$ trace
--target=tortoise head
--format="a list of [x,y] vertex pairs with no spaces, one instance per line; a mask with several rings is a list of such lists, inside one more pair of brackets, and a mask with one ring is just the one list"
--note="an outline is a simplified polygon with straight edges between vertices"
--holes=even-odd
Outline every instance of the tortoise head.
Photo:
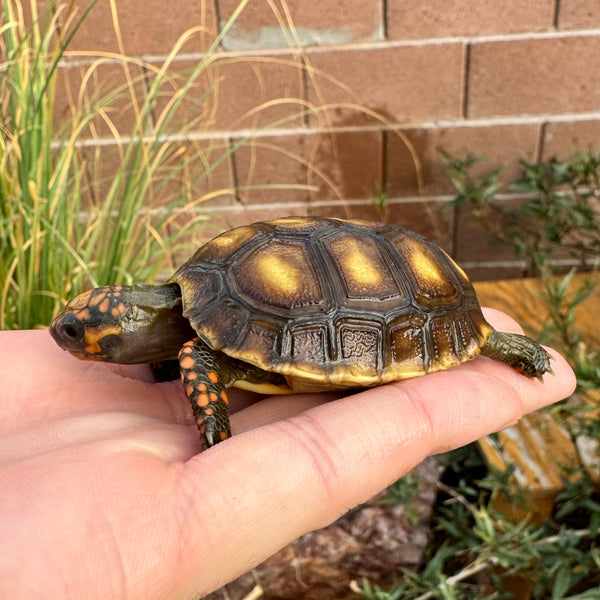
[[182,314],[180,287],[176,284],[159,285],[107,286],[93,289],[74,298],[55,318],[50,327],[50,333],[59,346],[80,359],[126,364],[151,362],[175,358],[184,342],[197,336]]

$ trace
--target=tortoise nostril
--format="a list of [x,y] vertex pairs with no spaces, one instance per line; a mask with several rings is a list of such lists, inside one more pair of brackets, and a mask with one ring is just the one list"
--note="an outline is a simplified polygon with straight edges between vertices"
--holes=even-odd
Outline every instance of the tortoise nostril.
[[64,316],[60,323],[60,329],[64,337],[68,339],[72,342],[77,342],[83,339],[85,334],[85,328],[84,324],[73,316],[69,314]]
[[76,328],[72,325],[66,325],[63,329],[64,332],[66,336],[75,339],[79,337],[79,333]]

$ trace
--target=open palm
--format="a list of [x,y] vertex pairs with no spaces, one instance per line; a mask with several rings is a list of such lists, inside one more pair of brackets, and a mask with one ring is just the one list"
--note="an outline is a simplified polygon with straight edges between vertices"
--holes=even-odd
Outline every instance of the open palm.
[[[203,453],[180,382],[153,384],[147,366],[126,367],[82,362],[59,350],[45,331],[0,332],[0,597],[19,598],[103,598],[135,600],[189,598],[201,596],[248,570],[303,533],[327,525],[343,513],[391,483],[429,455],[463,445],[517,421],[524,414],[570,395],[574,386],[574,375],[562,358],[553,352],[555,377],[547,374],[543,383],[523,377],[505,365],[481,357],[451,370],[364,391],[342,399],[332,394],[271,397],[258,402],[250,394],[232,394],[232,438]],[[516,331],[516,325],[503,314],[488,310],[485,317],[497,328]]]

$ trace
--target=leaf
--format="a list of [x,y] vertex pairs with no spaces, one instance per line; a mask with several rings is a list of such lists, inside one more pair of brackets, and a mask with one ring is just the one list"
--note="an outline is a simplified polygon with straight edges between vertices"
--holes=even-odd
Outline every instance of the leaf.
[[552,596],[553,600],[558,600],[562,599],[569,588],[571,584],[571,571],[568,565],[563,565],[558,571],[554,580],[552,592]]

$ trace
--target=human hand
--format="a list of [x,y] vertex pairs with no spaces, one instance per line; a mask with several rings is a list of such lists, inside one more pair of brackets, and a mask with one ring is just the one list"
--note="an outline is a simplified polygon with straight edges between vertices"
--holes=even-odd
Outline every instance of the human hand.
[[[0,332],[0,597],[70,599],[105,598],[135,600],[192,598],[202,596],[245,572],[303,533],[322,527],[393,482],[427,456],[464,445],[484,435],[515,423],[526,413],[568,396],[575,386],[573,371],[555,351],[552,366],[555,376],[545,374],[543,383],[520,375],[506,365],[480,357],[451,370],[364,391],[338,401],[339,394],[270,397],[254,404],[249,394],[230,392],[233,437],[199,455],[200,441],[180,382],[152,384],[149,368],[79,361],[58,348],[45,331]],[[495,311],[486,311],[488,321],[502,331],[518,331],[513,321]]]

